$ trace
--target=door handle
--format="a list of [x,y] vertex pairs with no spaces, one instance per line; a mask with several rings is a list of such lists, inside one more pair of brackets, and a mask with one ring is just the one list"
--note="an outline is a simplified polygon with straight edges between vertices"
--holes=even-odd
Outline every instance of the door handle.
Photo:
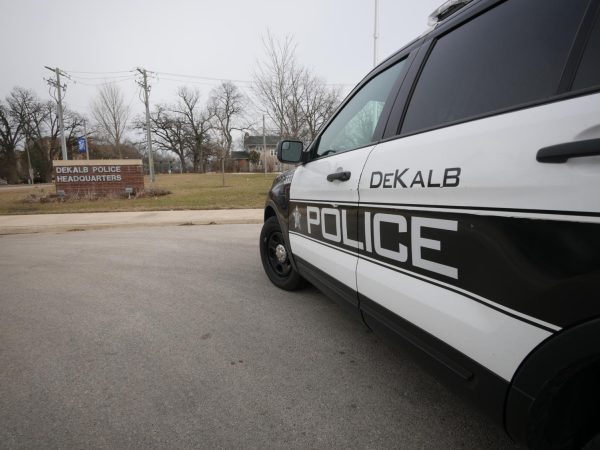
[[351,177],[351,172],[349,171],[340,171],[342,172],[337,172],[327,175],[327,180],[331,182],[336,180],[341,181],[346,181],[350,179]]
[[536,159],[538,162],[545,163],[563,163],[572,158],[585,157],[589,156],[600,155],[600,139],[592,139],[590,140],[585,140],[560,144],[547,147],[541,149],[537,152]]

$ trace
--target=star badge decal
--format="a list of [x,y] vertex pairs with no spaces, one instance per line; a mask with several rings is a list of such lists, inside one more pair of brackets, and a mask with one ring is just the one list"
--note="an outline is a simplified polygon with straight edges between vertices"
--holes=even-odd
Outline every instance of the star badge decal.
[[300,230],[301,228],[301,214],[297,206],[296,206],[293,213],[292,212],[292,217],[294,221],[294,227],[296,230]]

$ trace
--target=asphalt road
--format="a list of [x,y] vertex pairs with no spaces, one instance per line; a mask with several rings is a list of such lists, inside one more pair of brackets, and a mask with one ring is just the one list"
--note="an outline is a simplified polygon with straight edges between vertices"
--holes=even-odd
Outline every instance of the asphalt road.
[[515,448],[503,431],[424,372],[409,354],[396,353],[314,288],[294,293],[282,292],[270,284],[263,273],[258,254],[258,224],[120,229],[26,235],[0,236],[0,448],[351,448],[504,449]]

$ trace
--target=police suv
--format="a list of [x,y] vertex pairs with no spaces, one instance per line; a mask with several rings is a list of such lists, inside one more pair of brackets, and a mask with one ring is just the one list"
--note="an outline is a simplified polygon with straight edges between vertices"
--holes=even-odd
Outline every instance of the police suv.
[[498,421],[512,437],[534,448],[596,448],[600,443],[600,0],[452,0],[433,13],[433,28],[379,65],[357,85],[307,148],[299,141],[279,142],[278,160],[299,165],[275,179],[267,200],[260,242],[262,263],[270,280],[282,289],[297,289],[306,279],[361,318],[367,326],[394,342],[408,346],[441,378],[473,400]]

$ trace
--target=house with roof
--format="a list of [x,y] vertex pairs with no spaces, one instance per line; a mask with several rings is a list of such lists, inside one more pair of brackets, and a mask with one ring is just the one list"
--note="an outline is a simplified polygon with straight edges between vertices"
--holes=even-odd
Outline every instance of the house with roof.
[[232,162],[232,172],[251,172],[249,158],[249,153],[245,150],[240,151],[231,151],[230,158]]
[[[276,150],[280,137],[276,135],[268,135],[264,137],[261,135],[252,135],[245,133],[243,143],[243,151],[231,151],[231,158],[234,172],[264,172],[266,162],[267,172],[277,172],[287,170],[293,166],[280,163],[277,159],[277,155]],[[250,152],[257,152],[260,156],[259,161],[254,164],[249,161]],[[263,142],[266,141],[266,150]]]

